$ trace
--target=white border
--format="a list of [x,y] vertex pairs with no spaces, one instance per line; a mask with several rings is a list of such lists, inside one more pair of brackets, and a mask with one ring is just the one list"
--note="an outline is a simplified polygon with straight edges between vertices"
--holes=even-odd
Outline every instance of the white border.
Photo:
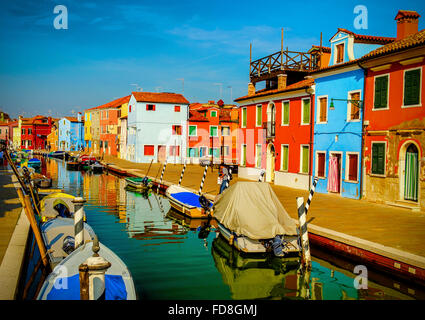
[[[329,99],[328,95],[320,95],[322,96],[317,96],[317,112],[316,123],[319,124],[324,124],[328,123],[329,107]],[[320,99],[323,99],[321,98],[326,98],[326,121],[320,121],[321,106]]]
[[[289,153],[289,144],[281,144],[281,150],[280,165],[280,169],[279,171],[285,172],[289,172],[289,158],[290,160]],[[283,147],[286,146],[288,147],[287,157],[288,155],[287,163],[288,167],[285,171],[285,169],[283,169]]]
[[[373,91],[372,89],[373,94],[373,98],[372,111],[389,110],[389,101],[390,83],[390,73],[387,73],[383,74],[374,76],[373,87]],[[375,94],[376,78],[383,77],[385,76],[388,76],[387,89],[387,106],[384,108],[375,108]]]
[[[327,164],[326,157],[327,159],[327,154],[326,150],[317,150],[315,153],[315,177],[319,178],[320,179],[326,179],[327,177],[327,169],[326,162]],[[325,155],[324,164],[324,176],[319,176],[318,173],[318,154],[321,153]]]
[[[281,109],[282,114],[281,115],[281,126],[289,126],[290,124],[290,100],[282,100],[281,103],[282,104]],[[284,124],[284,105],[287,101],[288,105],[288,123],[286,124]]]
[[303,152],[302,154],[303,147],[307,146],[309,151],[309,157],[310,159],[310,145],[308,144],[300,144],[300,154],[299,169],[299,173],[302,174],[309,174],[310,170],[310,160],[309,158],[308,161],[308,165],[307,172],[302,172]]
[[[263,118],[262,115],[262,104],[257,104],[255,107],[256,118],[255,127],[262,127]],[[259,126],[258,124],[258,110],[259,106],[261,110],[261,122]]]
[[[369,174],[372,176],[381,177],[386,177],[386,171],[387,167],[386,163],[387,157],[387,142],[385,141],[371,141],[370,161],[370,170]],[[384,160],[384,174],[373,173],[372,171],[373,165],[372,163],[373,159],[373,144],[385,144],[384,155],[385,155]]]
[[[247,107],[242,107],[241,110],[241,128],[246,128],[248,123],[247,118]],[[244,109],[246,110],[246,114],[245,123],[246,121],[245,127],[243,124],[244,120],[243,122],[244,118],[243,120]]]
[[[193,125],[189,124],[188,127],[189,125],[188,130],[188,136],[191,137],[198,137],[197,132],[197,125]],[[196,135],[190,135],[190,127],[193,126],[196,128]]]
[[[210,125],[209,128],[209,137],[219,137],[218,130],[218,125]],[[213,136],[212,134],[211,136],[211,127],[215,127],[217,128],[216,133],[217,131],[217,135]]]
[[[311,117],[311,100],[308,96],[308,98],[302,98],[301,101],[301,119],[300,124],[301,126],[306,125],[310,125]],[[304,100],[309,100],[309,119],[308,123],[303,123],[304,110],[303,105],[304,107]]]
[[[345,171],[345,177],[344,181],[350,183],[358,183],[359,181],[360,172],[359,168],[360,160],[360,156],[359,152],[346,152]],[[350,169],[349,162],[349,156],[352,155],[357,155],[357,180],[350,180],[349,177],[349,167]]]
[[359,100],[360,98],[359,105],[359,119],[357,119],[351,120],[351,101],[347,101],[347,122],[360,122],[361,120],[361,110],[363,101],[362,100],[362,90],[360,89],[356,89],[358,90],[354,90],[348,91],[347,96],[347,100],[350,100],[353,93],[359,93]]

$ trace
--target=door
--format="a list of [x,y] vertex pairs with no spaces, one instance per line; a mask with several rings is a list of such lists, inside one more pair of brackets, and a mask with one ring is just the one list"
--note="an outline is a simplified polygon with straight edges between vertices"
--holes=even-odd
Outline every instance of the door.
[[404,200],[418,201],[418,160],[418,151],[417,147],[412,143],[407,149],[406,153],[405,168],[405,175],[404,179],[405,183],[404,188]]
[[329,165],[328,184],[327,188],[329,192],[331,192],[340,193],[341,181],[341,155],[342,154],[332,153],[329,160]]
[[158,153],[157,151],[158,158],[158,162],[162,163],[165,162],[166,158],[166,146],[164,145],[158,145]]
[[266,181],[269,182],[273,183],[274,182],[275,172],[275,149],[273,144],[269,144],[267,150],[267,162],[266,177]]

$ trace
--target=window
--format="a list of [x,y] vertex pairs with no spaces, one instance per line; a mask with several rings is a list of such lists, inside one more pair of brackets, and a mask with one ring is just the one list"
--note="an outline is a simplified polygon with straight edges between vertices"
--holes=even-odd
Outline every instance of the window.
[[384,76],[375,77],[374,99],[374,109],[378,109],[387,108],[388,106],[388,81],[389,77],[388,75],[384,75]]
[[25,135],[25,129],[22,129],[22,130],[21,134],[24,135]]
[[174,111],[176,112],[180,112],[180,106],[174,106]]
[[385,175],[385,152],[386,146],[385,142],[373,142],[372,145],[372,154],[371,173],[374,174]]
[[218,137],[218,127],[216,126],[210,126],[210,137]]
[[147,156],[154,156],[154,145],[144,145],[144,155]]
[[210,115],[212,116],[210,117],[217,117],[217,111],[211,111]]
[[132,110],[132,106],[130,104],[129,108],[129,112],[133,111]]
[[302,145],[301,148],[301,154],[300,169],[300,173],[309,173],[309,146],[307,145]]
[[198,136],[197,135],[197,126],[195,125],[189,125],[189,136],[194,137]]
[[256,166],[257,168],[261,168],[261,146],[262,148],[261,144],[257,144],[256,147],[256,151],[255,155],[256,159]]
[[241,127],[244,128],[247,126],[247,108],[245,107],[246,108],[242,108],[241,123]]
[[302,102],[302,115],[301,124],[309,124],[310,122],[310,99],[303,99]]
[[188,157],[197,157],[197,148],[188,148]]
[[31,135],[32,134],[32,130],[30,127],[28,130],[28,135]]
[[281,163],[281,170],[284,171],[288,171],[289,163],[289,146],[287,145],[282,145],[281,148],[281,158],[282,156]]
[[256,108],[256,126],[259,127],[262,125],[262,105],[257,105]]
[[28,146],[32,146],[32,140],[28,140]]
[[230,150],[229,146],[221,146],[221,154],[225,156],[228,156],[229,154],[229,150]]
[[200,147],[199,150],[200,157],[206,156],[207,154],[207,147]]
[[155,111],[155,105],[149,104],[146,105],[146,110],[149,111]]
[[222,126],[221,129],[221,135],[224,136],[229,136],[230,134],[230,127],[226,126]]
[[404,76],[404,106],[414,106],[420,104],[420,87],[421,69],[415,69],[411,70],[405,71]]
[[105,149],[108,148],[108,141],[105,141],[104,143],[104,147]]
[[319,116],[318,123],[326,123],[327,121],[327,114],[328,102],[328,98],[326,97],[320,97],[319,100]]
[[246,145],[242,145],[241,148],[241,166],[246,166],[246,155],[247,151],[246,149]]
[[347,166],[346,164],[347,170],[347,177],[348,181],[358,182],[358,161],[359,155],[354,153],[348,153],[347,156]]
[[217,159],[220,155],[219,154],[219,149],[217,148],[209,148],[209,153],[210,157],[212,155],[213,157],[217,157]]
[[180,146],[170,146],[169,151],[169,155],[172,156],[179,156],[180,152]]
[[355,120],[360,120],[360,92],[352,92],[354,93],[349,93],[349,116],[348,120],[350,121]]
[[344,61],[344,44],[342,43],[343,44],[336,45],[336,51],[337,49],[336,58],[336,63],[340,63]]
[[326,153],[324,152],[317,152],[316,155],[316,176],[324,178],[326,176],[325,171],[326,173]]
[[289,125],[289,112],[290,102],[288,101],[284,101],[282,105],[282,125]]
[[179,125],[173,125],[172,128],[172,135],[182,135],[182,127]]

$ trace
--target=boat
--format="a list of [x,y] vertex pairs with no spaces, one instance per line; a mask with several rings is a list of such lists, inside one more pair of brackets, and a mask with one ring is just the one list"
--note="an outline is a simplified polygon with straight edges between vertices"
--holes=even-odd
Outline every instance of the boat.
[[138,189],[142,190],[149,189],[152,187],[152,180],[147,177],[128,177],[126,178],[125,179],[126,183],[126,187],[129,188]]
[[224,283],[229,287],[232,299],[239,300],[266,299],[306,299],[306,293],[301,285],[306,275],[300,272],[301,265],[299,259],[292,257],[282,259],[265,254],[247,255],[230,246],[226,240],[220,236],[213,240],[211,251],[215,266],[222,276]]
[[29,159],[27,164],[28,166],[33,168],[35,169],[39,169],[41,166],[41,160],[36,158],[33,158]]
[[169,200],[171,207],[180,212],[192,218],[206,218],[213,213],[211,209],[213,204],[203,196],[190,191],[183,187],[176,185],[172,185],[168,187],[165,193]]
[[211,228],[217,229],[217,223],[215,219],[208,220],[208,218],[202,219],[193,219],[179,212],[172,208],[171,207],[166,216],[167,218],[172,220],[181,225],[184,227],[188,228],[191,230],[199,230],[197,229],[202,228],[207,224],[209,224]]
[[95,163],[91,164],[91,171],[94,173],[102,173],[103,171],[103,167],[100,163],[96,161]]
[[71,171],[72,170],[79,170],[80,166],[80,162],[78,161],[78,157],[71,157],[67,163],[66,165],[66,169]]
[[256,182],[243,182],[239,181],[214,198],[215,199],[213,209],[220,233],[227,241],[240,251],[248,253],[253,253],[272,252],[277,256],[283,256],[300,253],[299,239],[297,226],[288,214],[282,205],[271,187],[268,183]]
[[82,170],[89,170],[91,169],[91,165],[96,162],[96,157],[87,155],[83,154],[85,155],[81,155],[78,159],[79,165],[80,163],[79,169]]
[[52,184],[52,179],[48,178],[45,176],[41,174],[35,172],[31,174],[31,179],[33,182],[34,186],[35,186],[38,188],[50,188]]
[[[83,263],[96,252],[93,247],[94,242],[88,242],[79,247],[59,263],[48,276],[44,282],[36,300],[80,300],[80,291],[79,266]],[[112,265],[108,268],[105,274],[105,300],[136,300],[137,297],[133,280],[130,272],[125,264],[116,254],[100,242],[98,254]],[[62,285],[66,282],[66,286]]]
[[66,160],[67,156],[67,153],[64,151],[55,151],[50,154],[49,153],[49,157],[50,157]]
[[75,197],[71,195],[64,193],[60,192],[56,192],[48,195],[41,199],[39,206],[40,210],[41,220],[43,222],[55,218],[59,216],[66,218],[71,218],[75,210],[74,205],[72,201]]

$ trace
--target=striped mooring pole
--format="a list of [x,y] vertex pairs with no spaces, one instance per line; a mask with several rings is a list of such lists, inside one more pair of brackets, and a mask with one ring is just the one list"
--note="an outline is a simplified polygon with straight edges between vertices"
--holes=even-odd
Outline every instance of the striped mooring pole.
[[311,267],[311,257],[309,243],[307,226],[306,217],[306,213],[304,205],[304,198],[302,197],[298,197],[296,198],[297,202],[298,214],[299,222],[300,234],[301,240],[302,252],[304,260],[304,266],[308,269],[312,268]]
[[86,202],[83,198],[79,197],[77,197],[72,200],[72,202],[74,205],[75,212],[74,213],[74,233],[75,249],[77,248],[84,243],[84,203]]
[[208,165],[206,165],[203,175],[202,179],[198,193],[200,195],[201,195],[203,187],[207,172],[208,168]]
[[163,180],[163,177],[167,163],[167,161],[165,161],[162,171],[160,179],[160,183],[158,188],[160,188]]
[[80,294],[80,300],[105,300],[105,274],[107,270],[111,267],[111,263],[106,260],[98,254],[100,249],[99,242],[97,236],[95,236],[92,247],[93,256],[88,258],[86,261],[79,266]]
[[180,186],[183,178],[184,173],[186,168],[187,162],[185,161],[181,174],[178,184],[178,186]]
[[229,183],[232,171],[232,170],[230,167],[227,175],[226,186],[226,190],[229,186]]
[[307,202],[305,206],[305,212],[306,216],[309,209],[313,195],[314,195],[316,186],[319,178],[315,177],[313,183]]

